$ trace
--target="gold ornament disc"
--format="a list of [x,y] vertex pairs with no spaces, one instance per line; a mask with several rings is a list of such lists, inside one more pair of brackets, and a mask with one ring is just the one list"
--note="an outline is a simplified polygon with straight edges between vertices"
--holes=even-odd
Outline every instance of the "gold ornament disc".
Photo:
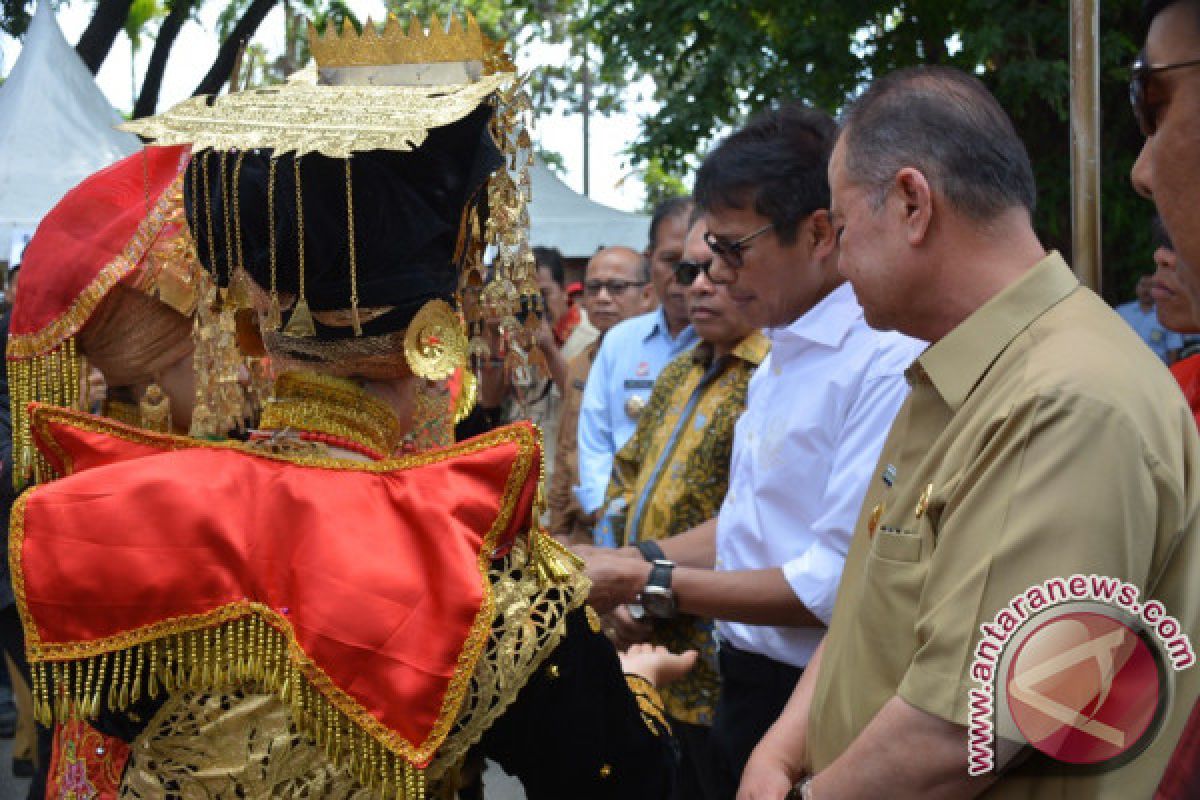
[[468,350],[467,337],[459,316],[444,300],[436,299],[429,301],[419,310],[410,323],[405,333],[404,352],[406,360],[414,374],[425,379],[436,381],[446,379],[459,367],[466,363]]

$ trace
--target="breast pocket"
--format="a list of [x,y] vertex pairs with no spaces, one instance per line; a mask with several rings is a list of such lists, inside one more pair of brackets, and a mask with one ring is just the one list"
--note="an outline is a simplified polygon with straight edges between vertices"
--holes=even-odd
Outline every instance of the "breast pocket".
[[859,617],[876,662],[872,668],[885,676],[883,685],[897,685],[904,675],[917,648],[916,622],[928,567],[928,551],[924,548],[920,531],[882,527],[875,532],[867,557]]

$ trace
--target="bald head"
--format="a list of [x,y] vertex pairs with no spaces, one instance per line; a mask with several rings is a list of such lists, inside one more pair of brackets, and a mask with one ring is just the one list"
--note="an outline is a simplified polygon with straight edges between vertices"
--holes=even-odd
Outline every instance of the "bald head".
[[588,262],[585,279],[585,294],[584,303],[590,322],[603,333],[622,320],[648,311],[653,305],[653,288],[649,283],[648,264],[644,255],[628,247],[618,246],[601,249]]

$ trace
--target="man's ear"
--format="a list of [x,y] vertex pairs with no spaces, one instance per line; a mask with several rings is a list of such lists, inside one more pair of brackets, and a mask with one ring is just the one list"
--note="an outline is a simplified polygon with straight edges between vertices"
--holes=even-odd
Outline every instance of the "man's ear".
[[901,205],[901,212],[904,218],[903,222],[909,244],[915,246],[923,243],[928,234],[932,222],[933,208],[933,195],[931,187],[925,175],[915,168],[905,167],[897,172],[894,181],[895,196]]
[[835,248],[837,244],[836,230],[833,225],[830,212],[825,209],[820,209],[810,214],[806,234],[809,238],[814,258],[819,261],[825,259]]
[[642,286],[642,303],[644,311],[647,312],[654,310],[659,304],[659,300],[654,283],[651,281]]

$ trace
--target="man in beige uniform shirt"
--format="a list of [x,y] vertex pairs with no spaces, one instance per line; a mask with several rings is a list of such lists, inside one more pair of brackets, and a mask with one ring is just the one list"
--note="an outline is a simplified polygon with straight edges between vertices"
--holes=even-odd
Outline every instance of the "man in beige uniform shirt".
[[1197,693],[1197,667],[1174,674],[1174,694],[1158,737],[1136,758],[1099,772],[1053,761],[1028,747],[996,775],[968,776],[968,730],[972,668],[981,627],[1030,586],[1075,574],[1109,576],[1138,586],[1143,603],[1154,597],[1195,639],[1199,614],[1200,441],[1186,404],[1161,363],[1101,300],[1079,284],[1059,255],[1045,253],[1030,225],[1035,189],[1027,156],[1003,110],[974,77],[937,67],[899,72],[879,80],[848,112],[830,165],[834,222],[841,232],[841,270],[851,281],[872,327],[893,329],[934,343],[907,372],[912,390],[889,435],[854,535],[828,634],[780,719],[759,745],[745,772],[738,800],[873,798],[877,797],[1150,798]]

